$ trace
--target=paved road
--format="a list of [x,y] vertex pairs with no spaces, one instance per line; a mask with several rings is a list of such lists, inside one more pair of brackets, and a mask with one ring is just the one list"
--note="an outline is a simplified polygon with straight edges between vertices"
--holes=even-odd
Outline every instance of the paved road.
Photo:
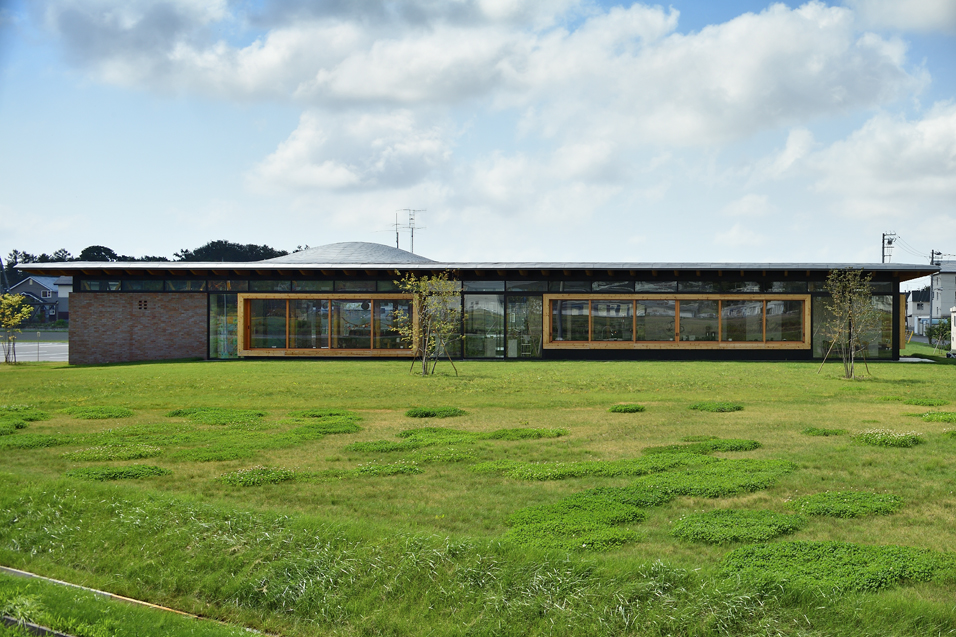
[[[65,342],[44,342],[34,343],[18,341],[16,348],[16,357],[18,362],[68,362],[68,357],[69,345]],[[0,362],[2,362],[2,357],[0,357]]]

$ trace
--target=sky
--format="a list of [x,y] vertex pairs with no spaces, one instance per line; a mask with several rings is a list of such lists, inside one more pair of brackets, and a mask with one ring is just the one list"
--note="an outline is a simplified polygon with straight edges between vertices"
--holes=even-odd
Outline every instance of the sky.
[[[124,255],[165,255],[220,239],[290,250],[347,240],[395,244],[395,212],[416,209],[415,253],[446,261],[880,262],[882,233],[898,233],[892,262],[928,263],[930,250],[956,254],[956,0],[849,0],[795,4],[742,1],[676,0],[668,5],[608,3],[582,0],[109,0],[0,0],[0,256],[14,249],[37,253],[104,245]],[[400,231],[400,248],[410,249],[408,229]]]

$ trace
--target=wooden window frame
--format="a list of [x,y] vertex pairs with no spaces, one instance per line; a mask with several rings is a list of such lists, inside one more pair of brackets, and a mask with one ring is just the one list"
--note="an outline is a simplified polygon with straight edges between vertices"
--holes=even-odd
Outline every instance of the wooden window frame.
[[[589,339],[593,338],[591,331],[593,316],[591,301],[610,298],[606,294],[566,293],[543,294],[543,348],[555,350],[581,350],[618,349],[636,350],[647,349],[695,349],[802,350],[811,350],[811,294],[668,294],[650,293],[613,295],[614,300],[629,300],[633,302],[644,300],[675,300],[674,341],[580,341],[552,341],[552,301],[588,301],[589,317]],[[722,341],[722,305],[718,302],[717,341],[680,341],[680,301],[758,301],[763,303],[763,341]],[[803,301],[802,341],[766,341],[767,317],[767,301]],[[632,338],[636,337],[636,327],[632,332]],[[635,322],[637,312],[632,311]]]
[[[237,348],[238,356],[273,357],[415,357],[414,349],[374,349],[374,328],[370,334],[370,347],[364,348],[332,349],[329,342],[329,347],[321,349],[305,348],[249,348],[250,317],[247,310],[247,302],[253,300],[286,300],[286,343],[288,347],[290,326],[289,315],[289,302],[303,300],[351,301],[355,302],[370,301],[373,326],[376,302],[387,300],[408,300],[414,302],[414,296],[410,294],[391,293],[238,293],[238,343]],[[417,314],[413,309],[412,314],[417,332]],[[331,337],[331,324],[328,330]]]

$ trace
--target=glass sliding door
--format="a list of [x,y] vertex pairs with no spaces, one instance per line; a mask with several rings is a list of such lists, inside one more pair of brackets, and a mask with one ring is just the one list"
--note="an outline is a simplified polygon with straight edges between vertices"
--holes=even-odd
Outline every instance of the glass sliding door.
[[294,348],[315,349],[324,349],[329,347],[328,316],[329,312],[328,301],[322,300],[295,300],[290,302],[290,347]]
[[680,312],[680,340],[693,342],[702,341],[718,341],[718,302],[709,300],[681,300],[679,308]]
[[499,358],[504,357],[505,344],[504,323],[504,296],[488,294],[466,294],[464,305],[464,356],[470,358]]
[[401,335],[396,328],[397,314],[400,313],[406,317],[411,317],[411,302],[407,300],[378,300],[374,302],[375,312],[373,326],[373,347],[377,349],[407,349],[408,345],[402,341]]
[[552,340],[559,341],[590,341],[590,311],[589,300],[554,300],[551,307],[552,323]]
[[238,358],[238,294],[209,294],[209,358],[214,359]]
[[250,312],[249,323],[250,332],[249,347],[255,349],[286,348],[286,310],[287,304],[286,300],[255,299],[249,301],[248,307]]
[[542,296],[510,296],[507,300],[507,358],[540,358],[542,354]]
[[336,349],[371,349],[371,302],[367,300],[356,301],[331,300],[331,348]]

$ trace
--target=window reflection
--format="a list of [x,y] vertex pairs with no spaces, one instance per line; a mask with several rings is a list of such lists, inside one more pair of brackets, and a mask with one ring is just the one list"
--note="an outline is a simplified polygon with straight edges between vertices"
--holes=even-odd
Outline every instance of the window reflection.
[[680,341],[718,341],[718,302],[702,300],[682,300],[679,307],[680,311]]
[[507,357],[512,358],[539,358],[542,354],[542,296],[510,296],[507,301],[508,314],[507,329]]
[[335,349],[369,349],[371,345],[371,302],[367,300],[359,301],[353,301],[331,300],[331,347]]
[[804,302],[799,300],[780,301],[776,300],[767,300],[766,305],[766,341],[800,341],[804,340],[803,328]]
[[375,318],[373,328],[373,347],[377,349],[408,349],[407,344],[402,341],[401,336],[396,327],[398,312],[407,317],[411,317],[411,302],[407,300],[382,300],[374,302],[375,310]]
[[249,301],[249,307],[250,348],[286,348],[286,300],[255,299]]
[[731,342],[763,341],[763,301],[726,300],[721,302],[721,340]]
[[329,309],[327,300],[296,300],[290,302],[290,347],[297,348],[317,349],[328,348],[329,344],[328,317]]
[[642,341],[675,341],[676,302],[672,300],[637,300],[635,309],[636,321],[635,340]]
[[478,295],[470,294],[465,296],[464,325],[464,353],[466,357],[489,358],[499,358],[504,356],[504,295]]
[[592,341],[633,341],[633,301],[612,300],[604,301],[593,300],[592,305]]
[[553,300],[551,309],[552,315],[552,339],[558,341],[588,341],[590,336],[589,300]]

